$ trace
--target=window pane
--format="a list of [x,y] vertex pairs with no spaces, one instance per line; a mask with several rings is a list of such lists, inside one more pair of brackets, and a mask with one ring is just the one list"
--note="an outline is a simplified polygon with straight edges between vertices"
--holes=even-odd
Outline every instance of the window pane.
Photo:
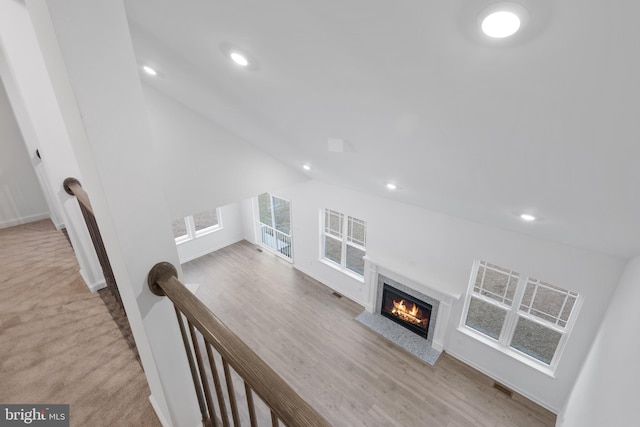
[[213,210],[209,210],[195,214],[193,216],[195,226],[195,230],[197,231],[214,226],[218,225],[217,213],[216,209],[211,209]]
[[577,294],[550,284],[533,278],[529,278],[527,284],[524,297],[521,305],[520,310],[542,319],[564,327],[566,324],[577,299]]
[[344,215],[338,212],[332,211],[326,208],[325,213],[325,232],[334,236],[342,240],[343,219]]
[[348,241],[364,247],[366,246],[366,222],[352,217],[348,217]]
[[273,196],[273,208],[274,212],[275,228],[279,231],[286,234],[290,234],[290,203],[287,201]]
[[563,307],[566,295],[549,288],[543,287],[539,287],[533,303],[533,308],[539,311],[541,311],[555,317],[559,317],[560,312]]
[[566,323],[570,315],[574,305],[576,301],[576,297],[572,296],[569,296],[560,317],[561,321],[561,323]]
[[324,257],[336,263],[341,264],[342,241],[341,241],[325,235],[325,246],[324,244],[325,250]]
[[465,324],[470,327],[488,336],[497,340],[499,337],[504,323],[507,311],[506,310],[476,298],[471,297],[470,304]]
[[350,270],[360,275],[364,275],[364,262],[363,258],[366,254],[366,252],[358,248],[354,247],[350,245],[346,245],[346,267]]
[[529,280],[526,286],[525,291],[522,302],[521,309],[522,310],[527,310],[527,308],[531,306],[534,294],[535,289],[535,285],[531,284]]
[[476,276],[476,280],[474,286],[474,292],[480,293],[484,276],[486,270],[485,263],[481,262],[479,266],[478,271]]
[[186,223],[184,218],[183,218],[172,221],[172,227],[174,238],[179,238],[187,235]]
[[474,291],[506,305],[511,306],[515,292],[519,277],[519,273],[514,272],[492,264],[481,262],[476,279]]
[[558,332],[525,318],[519,317],[510,346],[547,364],[550,364],[557,348],[562,335]]
[[273,248],[275,247],[275,235],[274,237],[275,232],[273,228],[263,225],[260,226],[261,242],[266,245]]
[[271,203],[271,198],[268,193],[264,193],[258,196],[259,218],[260,222],[269,226],[273,226],[272,222]]

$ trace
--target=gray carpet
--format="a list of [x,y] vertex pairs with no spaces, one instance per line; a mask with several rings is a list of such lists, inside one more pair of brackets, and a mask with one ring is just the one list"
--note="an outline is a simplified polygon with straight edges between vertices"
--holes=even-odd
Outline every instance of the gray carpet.
[[432,348],[427,340],[386,318],[381,315],[365,311],[356,317],[358,321],[422,360],[432,365],[436,364],[441,352]]
[[62,233],[56,230],[50,221],[46,220],[0,230],[0,316],[0,402],[7,404],[70,404],[70,426],[124,426],[161,426],[148,399],[150,392],[144,373],[98,294],[89,292],[79,273],[79,268],[72,250]]

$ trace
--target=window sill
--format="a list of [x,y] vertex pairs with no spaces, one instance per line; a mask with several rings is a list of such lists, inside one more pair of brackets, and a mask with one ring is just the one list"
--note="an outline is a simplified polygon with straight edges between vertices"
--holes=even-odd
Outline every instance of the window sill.
[[195,238],[198,238],[203,237],[212,233],[222,230],[223,227],[220,225],[216,225],[195,232]]
[[175,240],[176,246],[180,245],[187,242],[191,241],[195,238],[187,236],[182,236],[184,237],[176,238]]
[[182,245],[182,244],[193,241],[197,239],[201,238],[221,230],[224,228],[218,225],[214,226],[201,230],[197,231],[194,236],[184,236],[175,239],[176,246]]
[[460,332],[483,343],[496,350],[515,359],[524,364],[552,378],[555,378],[555,369],[548,365],[545,365],[516,350],[510,348],[506,348],[495,341],[467,327],[461,325],[456,329]]
[[347,269],[342,268],[341,266],[331,261],[327,260],[323,258],[320,258],[319,261],[323,264],[328,266],[354,279],[362,283],[364,283],[364,276],[361,276]]

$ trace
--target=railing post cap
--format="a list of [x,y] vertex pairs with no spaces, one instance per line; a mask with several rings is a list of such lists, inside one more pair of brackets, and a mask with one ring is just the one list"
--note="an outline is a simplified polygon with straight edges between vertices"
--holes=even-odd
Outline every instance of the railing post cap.
[[147,282],[150,289],[152,293],[158,296],[165,296],[166,294],[162,289],[158,282],[161,281],[167,280],[172,277],[178,277],[178,273],[175,267],[171,263],[167,262],[159,262],[150,270],[148,275]]
[[73,177],[67,177],[63,182],[63,187],[66,193],[73,196],[74,194],[72,190],[68,187],[72,184],[76,184],[80,186],[81,188],[81,184],[79,180]]

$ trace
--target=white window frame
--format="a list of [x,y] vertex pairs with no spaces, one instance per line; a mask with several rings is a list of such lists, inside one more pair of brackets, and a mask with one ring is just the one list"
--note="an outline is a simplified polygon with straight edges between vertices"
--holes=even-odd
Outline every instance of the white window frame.
[[[293,248],[294,244],[293,239],[293,216],[291,200],[274,194],[269,192],[266,192],[252,198],[254,222],[254,237],[256,242],[262,247],[275,254],[288,262],[293,263]],[[261,231],[261,226],[266,226],[275,233],[279,233],[289,239],[290,248],[285,253],[264,243],[262,240]],[[274,198],[288,203],[289,207],[289,233],[285,233],[276,228],[275,219],[275,215]],[[266,224],[261,221],[260,214],[260,205],[259,196],[263,194],[268,194],[269,198],[271,217],[270,224]]]
[[175,238],[175,240],[176,244],[180,244],[193,239],[194,237],[191,230],[191,225],[188,220],[189,220],[189,217],[187,217],[182,218],[182,219],[185,224],[186,234]]
[[[265,224],[261,222],[260,213],[259,200],[259,196],[255,196],[255,202],[254,217],[257,223],[265,225],[273,229],[290,237],[292,237],[292,208],[290,200],[276,195],[268,192],[262,194],[269,194],[269,199],[271,216],[271,220],[270,224]],[[289,207],[289,233],[285,233],[281,231],[276,228],[275,219],[275,215],[274,198],[288,203]]]
[[207,235],[220,230],[223,228],[221,212],[221,208],[215,208],[217,221],[215,225],[196,231],[195,224],[194,216],[190,215],[184,218],[187,234],[179,237],[175,238],[176,245],[182,244]]
[[[364,283],[364,272],[362,275],[348,268],[346,264],[347,260],[347,246],[349,246],[366,252],[367,229],[366,231],[367,222],[358,218],[346,215],[344,213],[331,209],[321,209],[320,216],[321,233],[320,238],[320,261],[338,270],[359,281]],[[348,233],[349,227],[349,223],[355,220],[364,223],[365,228],[364,245],[360,245],[351,238]],[[327,237],[341,242],[341,250],[340,263],[325,257],[326,250],[325,246]],[[340,237],[327,231],[326,216],[326,212],[331,212],[340,215],[342,219],[341,230],[339,229]]]
[[221,230],[223,227],[220,207],[215,209],[216,214],[217,224],[195,231],[195,221],[193,215],[188,216],[193,224],[194,234],[195,238],[202,237],[211,233]]
[[[464,309],[459,323],[458,330],[514,358],[550,376],[555,378],[555,372],[575,323],[583,302],[582,294],[577,294],[576,300],[573,306],[565,328],[551,322],[521,311],[520,308],[526,289],[527,282],[534,279],[524,272],[518,272],[519,276],[511,307],[493,299],[475,292],[474,289],[480,265],[484,261],[475,260],[465,299]],[[551,362],[547,364],[538,359],[510,346],[517,324],[520,317],[535,323],[559,333],[561,336]],[[505,310],[506,314],[499,338],[495,339],[466,325],[469,307],[472,297]]]

